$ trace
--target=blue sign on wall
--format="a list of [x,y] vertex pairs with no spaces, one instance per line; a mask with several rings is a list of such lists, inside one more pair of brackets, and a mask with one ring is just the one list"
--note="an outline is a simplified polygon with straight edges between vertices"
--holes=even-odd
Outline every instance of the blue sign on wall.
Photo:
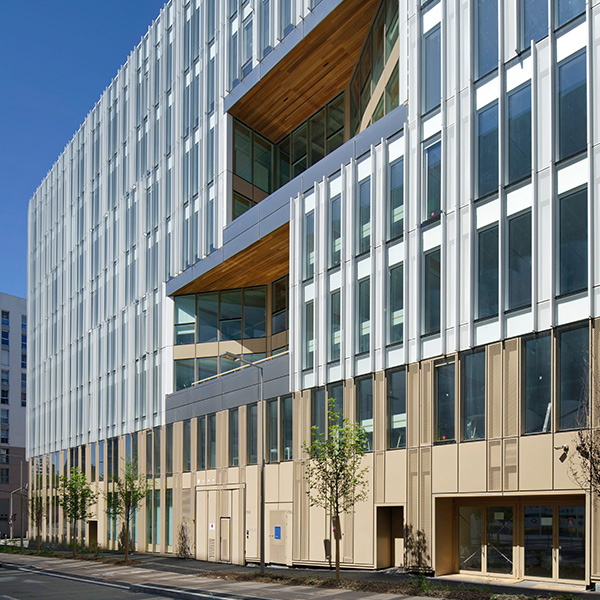
[[281,540],[281,527],[279,526],[275,526],[274,529],[274,538],[279,540],[280,538]]

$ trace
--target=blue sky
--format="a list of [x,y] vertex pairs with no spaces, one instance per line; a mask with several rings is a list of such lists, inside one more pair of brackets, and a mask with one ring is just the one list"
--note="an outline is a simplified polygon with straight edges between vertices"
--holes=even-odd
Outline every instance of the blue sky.
[[26,296],[27,234],[27,209],[29,200],[58,157],[135,46],[164,6],[165,0],[105,0],[98,2],[87,0],[0,0],[0,292]]

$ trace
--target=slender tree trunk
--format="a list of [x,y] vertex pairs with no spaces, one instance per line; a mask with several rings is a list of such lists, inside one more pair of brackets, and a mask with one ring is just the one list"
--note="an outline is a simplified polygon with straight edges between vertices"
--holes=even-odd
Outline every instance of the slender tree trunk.
[[39,520],[37,520],[37,540],[36,538],[37,546],[37,551],[38,555],[40,551],[41,535],[40,531],[41,529],[41,521]]
[[340,525],[339,512],[334,517],[334,524],[335,530],[334,534],[335,540],[335,551],[336,555],[335,558],[336,580],[339,581],[340,579]]
[[126,517],[125,530],[125,541],[124,548],[125,550],[124,561],[127,565],[128,561],[129,549],[129,519],[127,515]]
[[75,520],[73,520],[72,525],[71,532],[72,530],[72,548],[73,558],[77,557],[76,556],[76,547],[75,528]]

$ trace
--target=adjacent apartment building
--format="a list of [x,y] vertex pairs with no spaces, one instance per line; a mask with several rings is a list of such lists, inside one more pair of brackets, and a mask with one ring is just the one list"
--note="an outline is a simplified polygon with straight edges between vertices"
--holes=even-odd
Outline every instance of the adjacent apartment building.
[[[314,426],[327,434],[326,401],[368,430],[368,498],[341,520],[342,565],[369,568],[418,564],[445,573],[588,583],[600,578],[600,506],[577,478],[575,431],[597,424],[600,339],[600,229],[598,156],[600,104],[594,99],[600,73],[593,50],[600,41],[598,0],[320,0],[170,0],[134,50],[35,193],[29,208],[29,316],[30,361],[27,452],[33,463],[34,491],[48,497],[50,512],[42,535],[51,543],[69,536],[54,491],[59,474],[79,464],[98,489],[108,491],[127,458],[135,458],[153,487],[136,516],[132,536],[138,551],[174,553],[181,527],[186,527],[197,559],[242,563],[259,561],[262,539],[268,563],[329,566],[333,534],[329,515],[308,503],[301,448]],[[77,535],[116,548],[120,522],[107,518],[102,495],[93,518]]]
[[[27,491],[26,487],[29,477],[29,468],[25,455],[26,430],[27,380],[27,322],[26,299],[0,292],[0,478],[0,536],[4,538],[10,536],[21,537],[27,534],[27,519],[22,520],[22,515],[26,515],[27,505]],[[25,491],[21,499],[21,487]]]

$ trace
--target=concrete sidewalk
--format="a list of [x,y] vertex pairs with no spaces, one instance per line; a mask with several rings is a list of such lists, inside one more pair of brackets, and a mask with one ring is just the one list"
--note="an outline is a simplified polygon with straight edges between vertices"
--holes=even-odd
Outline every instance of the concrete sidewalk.
[[184,574],[138,566],[117,566],[91,561],[12,554],[0,555],[0,564],[2,568],[17,569],[99,583],[116,585],[132,591],[148,593],[186,600],[204,598],[237,600],[309,600],[325,598],[329,600],[418,600],[410,596],[331,589],[308,586],[294,586],[272,583],[244,582],[198,577],[198,573]]

